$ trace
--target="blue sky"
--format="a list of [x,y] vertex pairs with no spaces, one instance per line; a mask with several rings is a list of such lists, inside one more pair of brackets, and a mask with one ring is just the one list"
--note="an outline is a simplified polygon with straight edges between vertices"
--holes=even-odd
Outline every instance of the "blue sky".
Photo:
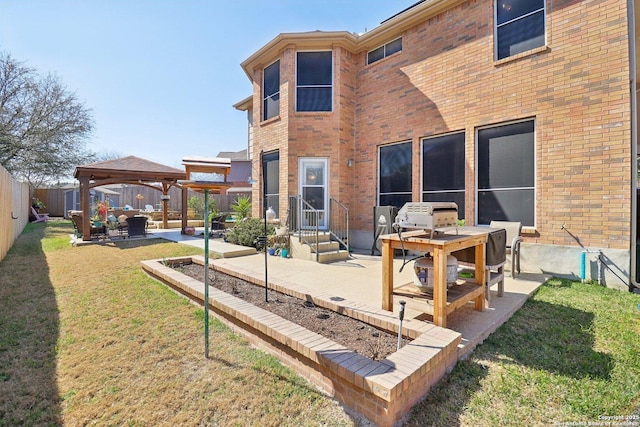
[[280,33],[320,30],[341,30],[361,32],[375,28],[382,21],[413,4],[417,0],[206,0],[0,0],[0,49],[44,74],[53,73],[93,112],[95,127],[89,149],[137,156],[182,169],[181,160],[185,155],[214,156],[221,151],[238,151],[247,147],[246,113],[235,110],[232,105],[250,95],[253,87],[239,64]]

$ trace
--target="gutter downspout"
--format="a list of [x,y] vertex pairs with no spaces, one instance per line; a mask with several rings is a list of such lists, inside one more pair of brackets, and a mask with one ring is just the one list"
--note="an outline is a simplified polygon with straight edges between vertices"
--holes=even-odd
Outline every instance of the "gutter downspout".
[[630,88],[631,100],[631,162],[632,176],[630,177],[632,182],[631,207],[631,237],[630,241],[631,245],[630,251],[631,255],[630,264],[629,291],[638,290],[639,286],[636,278],[639,273],[636,268],[637,263],[636,260],[639,255],[637,249],[637,234],[638,226],[636,218],[638,209],[637,190],[637,179],[638,175],[637,160],[638,153],[637,146],[638,125],[637,120],[637,100],[638,92],[636,87],[637,83],[636,78],[636,51],[635,36],[636,32],[635,23],[635,0],[627,0],[629,39]]

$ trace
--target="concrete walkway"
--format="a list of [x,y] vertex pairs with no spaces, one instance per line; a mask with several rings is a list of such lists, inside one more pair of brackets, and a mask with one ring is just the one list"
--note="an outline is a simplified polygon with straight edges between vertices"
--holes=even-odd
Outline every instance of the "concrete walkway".
[[[320,264],[305,260],[267,256],[267,274],[270,282],[276,279],[299,283],[310,289],[317,289],[338,298],[342,298],[379,308],[382,303],[382,266],[380,257],[361,254],[354,254],[352,259],[330,264]],[[449,315],[447,328],[462,333],[462,342],[459,348],[459,357],[464,357],[477,345],[511,317],[526,301],[529,297],[549,276],[525,273],[519,275],[514,279],[509,276],[505,278],[503,297],[497,297],[497,285],[492,289],[490,307],[482,312],[474,311],[472,302]],[[240,273],[264,280],[265,272],[265,253],[256,253],[255,249],[226,243],[221,238],[209,239],[209,251],[223,258],[210,261]],[[204,249],[204,238],[181,235],[179,230],[152,230],[155,236]],[[413,270],[409,264],[399,273],[403,259],[395,259],[394,270],[396,287],[413,281]],[[422,313],[407,308],[405,318],[422,318]],[[394,299],[394,310],[397,314],[399,297]],[[203,232],[197,228],[196,234]]]

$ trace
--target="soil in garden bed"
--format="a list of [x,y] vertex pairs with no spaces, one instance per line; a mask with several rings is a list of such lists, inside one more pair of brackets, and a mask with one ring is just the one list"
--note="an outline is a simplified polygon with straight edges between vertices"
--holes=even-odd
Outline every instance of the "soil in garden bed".
[[[371,325],[302,300],[270,289],[268,295],[269,302],[265,302],[265,292],[264,288],[234,277],[211,270],[209,276],[210,285],[224,292],[246,301],[306,328],[342,345],[357,353],[374,360],[381,360],[397,350],[397,335],[378,329]],[[184,274],[200,281],[204,281],[204,267],[198,264],[192,263],[173,267]],[[408,341],[403,338],[403,345]]]

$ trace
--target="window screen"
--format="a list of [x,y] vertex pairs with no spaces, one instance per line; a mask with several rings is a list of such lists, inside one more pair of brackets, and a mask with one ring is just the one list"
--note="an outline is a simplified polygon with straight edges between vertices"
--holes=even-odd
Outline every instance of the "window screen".
[[412,142],[380,146],[379,151],[379,205],[384,206],[392,205],[399,208],[412,199]]
[[488,224],[493,220],[520,221],[525,225],[534,226],[534,194],[535,186],[534,153],[535,146],[534,139],[535,124],[533,120],[478,130],[477,134],[478,212],[478,224]]
[[332,55],[332,51],[323,51],[321,52],[298,52],[297,57],[297,86],[296,91],[297,111],[332,111],[332,88],[333,76]]
[[263,82],[263,120],[267,120],[279,115],[279,103],[280,71],[280,62],[277,61],[264,69]]
[[423,201],[440,202],[457,202],[459,219],[463,219],[465,210],[465,137],[464,132],[425,139],[422,142],[423,157],[422,161],[423,175],[422,181]]
[[545,45],[545,4],[544,0],[497,0],[496,7],[496,33],[497,48],[496,46],[497,59],[501,59]]

